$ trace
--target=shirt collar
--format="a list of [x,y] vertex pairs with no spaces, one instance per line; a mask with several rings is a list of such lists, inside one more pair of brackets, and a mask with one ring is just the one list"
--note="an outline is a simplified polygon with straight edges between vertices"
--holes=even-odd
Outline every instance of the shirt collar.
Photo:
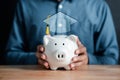
[[[55,1],[56,3],[57,0],[45,0],[47,1]],[[62,0],[65,1],[70,1],[70,2],[74,0]],[[42,0],[44,1],[46,1],[44,0]]]

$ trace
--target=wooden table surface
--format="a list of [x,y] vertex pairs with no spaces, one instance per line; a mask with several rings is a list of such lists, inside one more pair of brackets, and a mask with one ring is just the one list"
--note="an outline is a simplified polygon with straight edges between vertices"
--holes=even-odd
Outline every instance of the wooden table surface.
[[114,66],[116,65],[90,65],[82,66],[77,70],[72,71],[60,70],[55,71],[49,70],[44,69],[39,66],[35,65],[24,66],[22,65],[16,66],[10,65],[12,66],[8,65],[10,66],[6,65],[8,66],[1,65],[0,68],[0,80],[120,80],[120,66],[118,65]]

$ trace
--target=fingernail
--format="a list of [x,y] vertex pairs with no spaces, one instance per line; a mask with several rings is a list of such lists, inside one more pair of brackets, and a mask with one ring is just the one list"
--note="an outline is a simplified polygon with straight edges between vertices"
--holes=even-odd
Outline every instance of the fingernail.
[[71,68],[72,68],[76,65],[73,64],[71,64]]
[[42,55],[41,57],[42,59],[46,59],[45,55]]
[[76,50],[75,54],[79,54],[79,52],[80,51]]
[[49,68],[47,61],[46,63],[45,61],[44,66],[47,68]]
[[76,49],[76,53],[79,53],[78,49],[77,51]]
[[44,65],[47,66],[49,65],[45,62]]
[[41,47],[40,50],[42,53],[44,51],[43,47]]

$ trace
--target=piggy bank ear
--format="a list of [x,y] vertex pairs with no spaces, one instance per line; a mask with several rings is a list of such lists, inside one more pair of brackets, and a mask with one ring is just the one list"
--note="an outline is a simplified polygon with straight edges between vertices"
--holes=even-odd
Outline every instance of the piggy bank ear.
[[45,35],[43,39],[44,43],[44,45],[47,45],[49,41],[51,36],[49,35]]
[[73,40],[71,41],[76,42],[77,38],[78,37],[74,35],[70,35],[69,37],[68,35],[68,39]]

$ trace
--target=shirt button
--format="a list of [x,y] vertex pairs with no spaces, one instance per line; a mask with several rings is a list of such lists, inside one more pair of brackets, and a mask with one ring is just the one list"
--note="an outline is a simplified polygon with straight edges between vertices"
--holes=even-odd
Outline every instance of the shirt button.
[[62,24],[60,23],[59,22],[58,27],[62,27]]
[[60,3],[59,8],[60,9],[64,8],[63,7]]

